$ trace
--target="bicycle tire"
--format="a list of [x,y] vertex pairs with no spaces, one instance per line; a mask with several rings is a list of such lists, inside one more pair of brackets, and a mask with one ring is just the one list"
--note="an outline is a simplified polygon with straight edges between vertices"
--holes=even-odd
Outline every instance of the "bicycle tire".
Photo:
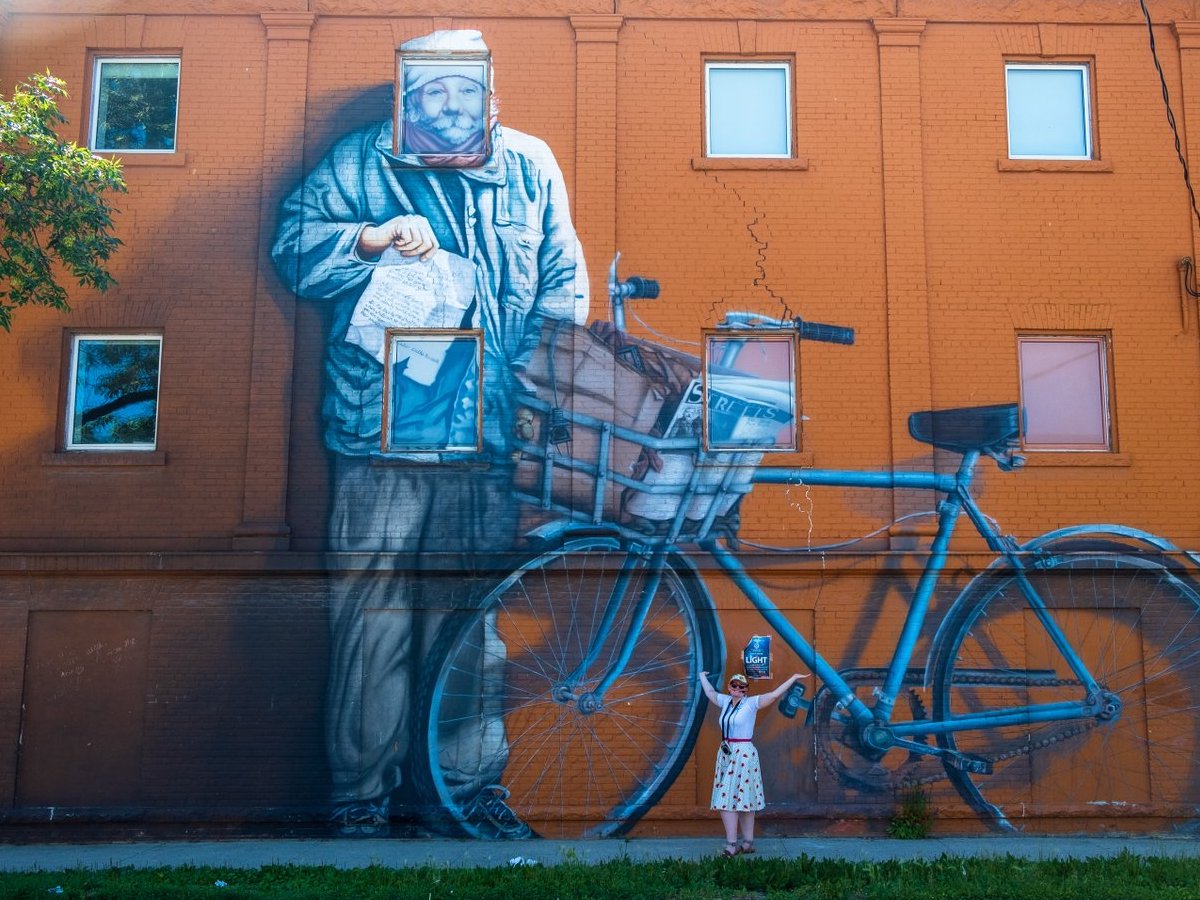
[[[1062,546],[1027,571],[1028,578],[1099,685],[1121,700],[1115,717],[1096,716],[1064,722],[1016,725],[938,735],[938,745],[984,758],[994,767],[990,774],[972,774],[945,760],[945,772],[967,804],[1000,830],[1018,830],[1014,818],[1032,817],[1041,824],[1066,820],[1078,827],[1100,819],[1109,828],[1115,815],[1132,825],[1139,818],[1159,829],[1165,821],[1194,821],[1200,804],[1200,589],[1191,579],[1156,556]],[[1031,609],[1012,571],[1001,571],[974,586],[952,610],[945,640],[935,653],[933,708],[938,720],[981,710],[1081,699],[1084,692]]]
[[[621,677],[609,688],[601,708],[583,713],[579,703],[556,698],[564,677],[580,663],[603,614],[608,593],[629,552],[616,538],[587,536],[568,541],[536,557],[503,580],[460,627],[447,629],[429,659],[442,661],[423,693],[419,794],[451,831],[482,838],[540,836],[565,838],[621,835],[664,795],[689,757],[703,719],[705,699],[696,679],[701,669],[719,670],[721,640],[710,598],[692,569],[680,557],[668,556],[633,654]],[[576,690],[576,696],[594,688],[607,664],[615,659],[640,592],[641,576],[635,576],[601,653]],[[498,689],[490,694],[481,689],[486,683]]]

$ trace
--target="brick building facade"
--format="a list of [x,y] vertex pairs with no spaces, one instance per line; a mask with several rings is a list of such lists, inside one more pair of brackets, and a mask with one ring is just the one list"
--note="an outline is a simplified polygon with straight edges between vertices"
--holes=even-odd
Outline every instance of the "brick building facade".
[[[764,467],[954,474],[959,458],[910,436],[909,413],[1010,403],[1101,406],[1099,441],[1023,433],[1027,466],[1011,474],[982,463],[976,493],[987,513],[1021,541],[1080,523],[1118,523],[1171,544],[1109,530],[1085,568],[1093,576],[1115,554],[1172,572],[1200,542],[1199,314],[1178,267],[1198,236],[1139,6],[1099,0],[994,3],[939,0],[536,0],[485,4],[218,0],[199,13],[167,0],[0,1],[0,84],[48,69],[69,85],[64,136],[95,147],[99,60],[177,60],[178,114],[170,148],[124,153],[114,288],[102,296],[75,289],[70,314],[22,308],[0,346],[3,463],[0,475],[0,821],[15,827],[63,821],[197,827],[319,827],[331,795],[325,732],[330,582],[367,564],[329,547],[334,459],[322,440],[323,356],[329,306],[298,298],[271,261],[283,201],[344,133],[391,115],[397,46],[434,30],[479,29],[491,54],[501,125],[545,140],[560,165],[591,282],[589,321],[609,319],[605,281],[611,261],[662,283],[660,299],[629,302],[631,334],[689,352],[732,309],[853,327],[854,346],[804,342],[799,350],[799,402],[805,418],[795,449],[768,455]],[[1034,830],[1166,826],[1188,816],[1200,792],[1193,756],[1200,720],[1180,699],[1200,690],[1200,670],[1173,674],[1169,725],[1155,724],[1153,688],[1124,691],[1119,752],[1088,744],[1107,718],[1059,736],[1067,763],[1033,738],[990,753],[1004,781],[1001,817],[963,799],[937,757],[859,764],[839,721],[814,729],[765,713],[758,724],[773,828],[879,827],[903,788],[924,784],[947,831],[1009,824],[1020,805]],[[936,533],[934,490],[862,490],[797,482],[760,486],[739,505],[747,566],[793,626],[841,671],[885,667]],[[72,443],[68,407],[79,337],[149,335],[162,342],[152,445],[118,450]],[[713,153],[712,63],[783,65],[788,136],[784,154]],[[1014,72],[1082,72],[1085,152],[1014,153]],[[1200,3],[1155,0],[1153,33],[1185,156],[1200,157]],[[720,742],[713,717],[628,824],[661,834],[711,828],[707,772]],[[747,639],[770,628],[708,553],[684,541],[681,553],[707,584],[728,652],[713,668],[729,672]],[[953,599],[994,557],[965,523],[955,538],[910,666],[920,670]],[[1094,347],[1100,385],[1082,400],[1062,386],[1041,394],[1028,369],[1040,342]],[[897,717],[942,719],[932,673],[903,680]],[[498,578],[538,549],[526,542],[469,574],[432,563],[437,583]],[[508,804],[542,833],[572,833],[597,810],[523,812],[516,796]],[[1024,701],[1072,679],[1027,648],[1023,671],[1054,673],[1014,688]],[[1141,646],[1130,662],[1155,682],[1151,629],[1131,624]],[[393,818],[420,819],[437,800],[398,794]],[[776,637],[775,675],[807,670]],[[1136,623],[1155,601],[1116,603]],[[869,701],[870,675],[849,679]],[[419,668],[440,666],[432,643]],[[422,565],[400,553],[396,569]]]

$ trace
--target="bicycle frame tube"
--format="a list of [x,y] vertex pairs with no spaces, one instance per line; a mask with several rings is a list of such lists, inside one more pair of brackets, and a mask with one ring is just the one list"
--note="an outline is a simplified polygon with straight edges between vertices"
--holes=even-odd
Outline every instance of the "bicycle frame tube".
[[[804,470],[786,469],[764,470],[754,474],[753,482],[889,489],[925,489],[943,492],[947,497],[939,506],[939,524],[928,558],[915,592],[885,680],[874,708],[875,718],[889,721],[945,561],[957,520],[964,512],[992,551],[1003,556],[1014,572],[1019,587],[1056,648],[1090,695],[1094,695],[1099,685],[1068,640],[1026,574],[1028,567],[1018,558],[1016,544],[1010,545],[987,521],[969,491],[980,453],[974,450],[964,454],[956,477],[927,472],[869,472],[842,470]],[[1063,703],[986,713],[955,719],[942,730],[950,731],[1086,717],[1094,713],[1077,703]],[[747,576],[739,578],[729,567],[741,568],[735,559],[726,554],[717,561],[729,572],[741,589],[790,645],[794,639],[776,625],[768,611],[776,608]],[[844,684],[840,678],[830,682],[821,672],[817,673],[844,697]],[[908,728],[896,725],[896,734],[903,734]]]
[[1051,722],[1095,717],[1096,711],[1080,701],[1062,701],[1054,703],[991,710],[934,721],[927,720],[899,723],[890,726],[892,733],[898,737],[951,733],[970,730],[992,729],[1012,725],[1033,725]]
[[755,471],[750,480],[754,483],[769,483],[802,486],[835,486],[869,488],[890,490],[899,489],[934,490],[949,494],[958,490],[959,484],[958,479],[951,476],[928,472],[832,470],[817,469],[769,468]]
[[770,625],[797,654],[806,666],[835,691],[840,701],[855,720],[865,723],[874,720],[871,710],[856,697],[853,691],[837,672],[794,627],[746,571],[736,556],[713,540],[702,543],[701,547],[712,555],[720,567],[734,582]]
[[1061,630],[1036,589],[1026,576],[1027,568],[1013,553],[1005,553],[1006,557],[1014,568],[1017,582],[1028,603],[1057,649],[1072,671],[1083,684],[1089,697],[1099,690],[1099,686],[1089,670]]
[[[939,505],[939,525],[926,564],[919,581],[874,711],[874,718],[888,721],[927,614],[933,593],[946,561],[949,544],[965,501],[970,502],[969,488],[980,453],[973,451],[964,455],[957,474],[950,476],[929,472],[776,469],[760,471],[752,477],[755,482],[854,487],[878,489],[915,489],[934,490],[947,496]],[[734,557],[721,550],[717,561],[733,578],[743,592],[809,666],[813,666],[800,647],[806,646],[815,663],[820,657],[786,622],[773,604],[749,577]],[[848,702],[849,688],[836,674],[833,680],[814,668],[823,681],[834,686],[840,698]],[[779,621],[786,625],[787,631],[780,628]],[[792,643],[798,638],[801,646]]]

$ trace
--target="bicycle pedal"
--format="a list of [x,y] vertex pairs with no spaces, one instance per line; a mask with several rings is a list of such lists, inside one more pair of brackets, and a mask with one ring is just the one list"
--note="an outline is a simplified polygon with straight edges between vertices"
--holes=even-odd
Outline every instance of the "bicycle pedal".
[[968,754],[956,754],[949,759],[951,765],[958,770],[974,774],[989,775],[993,773],[993,767],[992,762],[984,758]]
[[805,686],[797,681],[787,692],[778,707],[781,714],[788,718],[794,718],[800,709],[811,711],[813,701],[804,699]]

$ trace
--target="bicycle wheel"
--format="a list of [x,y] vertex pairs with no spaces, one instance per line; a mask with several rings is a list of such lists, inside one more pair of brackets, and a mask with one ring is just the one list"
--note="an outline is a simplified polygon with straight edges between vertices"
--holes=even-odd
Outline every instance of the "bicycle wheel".
[[[1026,575],[1109,702],[1109,709],[1084,719],[996,727],[938,736],[940,745],[986,759],[994,768],[991,774],[971,774],[947,762],[946,773],[967,803],[1001,829],[1015,828],[1014,815],[1036,818],[1042,827],[1066,823],[1078,828],[1081,819],[1121,816],[1129,826],[1195,819],[1200,798],[1200,591],[1191,580],[1152,557],[1090,551],[1049,555]],[[981,583],[956,608],[934,664],[934,705],[937,719],[1032,704],[1082,701],[1086,693],[1020,589],[1014,574],[1008,571]]]
[[[425,796],[455,828],[476,837],[617,835],[625,831],[663,795],[689,757],[703,717],[704,697],[696,679],[700,670],[720,668],[720,640],[711,603],[694,573],[679,559],[668,556],[628,663],[597,706],[589,705],[590,694],[618,658],[644,584],[645,568],[636,571],[606,633],[601,626],[624,562],[635,559],[616,539],[592,537],[573,540],[537,557],[505,579],[459,629],[451,629],[430,658],[442,662],[423,694]],[[595,660],[581,672],[590,647]]]

